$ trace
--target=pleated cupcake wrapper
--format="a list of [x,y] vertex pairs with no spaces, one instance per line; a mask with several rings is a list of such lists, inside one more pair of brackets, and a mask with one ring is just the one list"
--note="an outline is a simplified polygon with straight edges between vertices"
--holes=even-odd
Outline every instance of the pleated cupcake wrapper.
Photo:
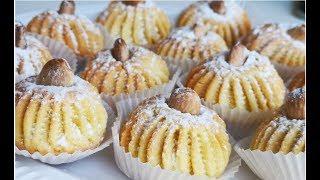
[[[216,178],[205,176],[193,176],[189,174],[163,169],[159,165],[154,167],[146,163],[141,162],[138,158],[133,158],[130,153],[126,153],[120,145],[119,140],[119,134],[121,125],[127,117],[130,112],[142,101],[136,98],[134,99],[130,99],[127,101],[120,101],[116,103],[116,105],[118,112],[118,117],[112,128],[112,132],[114,153],[116,163],[120,170],[126,175],[130,178],[136,180],[150,180],[148,179],[156,180],[160,180],[164,179],[169,180],[203,179],[214,179]],[[232,178],[239,169],[241,162],[241,158],[233,150],[232,152],[228,164],[223,174],[217,179],[228,179]],[[232,138],[229,139],[232,141]]]
[[78,66],[78,62],[77,55],[73,52],[74,51],[64,44],[60,42],[50,38],[46,36],[33,33],[27,33],[41,41],[43,45],[47,47],[51,54],[53,58],[62,58],[66,59],[73,72],[76,72]]
[[241,157],[246,163],[253,172],[262,179],[269,180],[300,180],[305,179],[305,160],[306,156],[304,151],[298,154],[293,154],[292,152],[287,154],[279,153],[274,153],[271,151],[267,151],[263,152],[259,150],[253,150],[248,149],[251,142],[252,137],[248,137],[241,140],[235,145],[234,149]]
[[238,140],[244,137],[246,137],[252,134],[256,129],[262,121],[270,119],[274,116],[274,112],[270,110],[266,111],[249,112],[249,111],[243,109],[237,108],[231,108],[227,106],[224,105],[214,104],[207,102],[202,99],[202,104],[211,109],[212,109],[218,113],[219,115],[226,123],[228,131],[236,140]]
[[163,58],[167,63],[168,64],[176,65],[177,66],[181,68],[183,74],[192,71],[190,70],[201,62],[199,61],[198,61],[190,59],[177,59],[166,57],[167,58]]
[[[238,108],[231,108],[227,106],[224,105],[214,104],[207,102],[202,99],[202,104],[211,109],[212,109],[217,112],[222,119],[226,122],[228,132],[237,140],[248,136],[253,133],[253,132],[261,122],[268,119],[273,117],[274,113],[274,112],[270,110],[268,111],[264,111],[250,112],[246,110]],[[180,87],[184,87],[185,81],[187,77],[188,73],[184,73],[184,74],[180,76],[176,84]]]
[[115,96],[105,95],[107,94],[101,94],[103,100],[109,104],[113,109],[114,111],[118,110],[116,108],[116,103],[120,101],[125,101],[129,99],[138,99],[142,101],[143,100],[152,96],[160,94],[166,94],[170,93],[173,89],[179,76],[182,70],[178,67],[173,65],[170,65],[169,67],[171,74],[169,82],[149,89],[136,92],[128,94],[123,93]]
[[71,154],[67,153],[62,153],[58,155],[57,155],[50,153],[43,155],[38,152],[36,152],[32,153],[32,154],[25,150],[21,150],[15,146],[15,153],[26,157],[41,161],[41,162],[54,165],[68,163],[76,161],[82,159],[102,150],[107,147],[112,143],[112,136],[111,127],[116,119],[116,115],[114,111],[107,105],[109,104],[104,103],[104,106],[107,111],[108,115],[107,126],[104,138],[98,147],[94,148],[95,149],[90,149],[83,151],[77,151]]
[[95,23],[95,24],[99,29],[101,31],[104,38],[104,50],[109,49],[111,49],[113,47],[114,41],[117,39],[113,37],[112,37],[102,25],[98,23]]
[[285,83],[291,78],[296,75],[296,74],[305,70],[305,67],[304,66],[292,67],[281,64],[276,62],[272,62],[272,63],[280,76],[283,80]]

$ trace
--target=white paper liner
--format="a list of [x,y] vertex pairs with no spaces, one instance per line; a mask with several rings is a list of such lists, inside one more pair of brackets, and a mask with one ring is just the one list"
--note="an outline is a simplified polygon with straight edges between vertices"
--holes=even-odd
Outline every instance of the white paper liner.
[[306,156],[304,152],[298,154],[294,154],[291,152],[287,154],[279,153],[274,153],[271,151],[267,151],[263,152],[259,150],[253,150],[248,149],[252,137],[247,137],[238,142],[234,147],[235,151],[239,154],[253,172],[262,179],[271,180],[290,180],[294,179],[299,180],[305,179],[305,160]]
[[55,58],[62,58],[66,59],[73,72],[76,72],[77,66],[78,66],[78,62],[76,54],[73,52],[74,51],[64,44],[60,42],[50,38],[49,37],[33,33],[27,33],[41,41],[43,45],[47,47],[54,59]]
[[45,154],[47,155],[42,155],[38,152],[35,152],[31,154],[27,151],[18,149],[15,145],[15,152],[16,154],[31,158],[45,163],[52,164],[57,165],[55,164],[60,164],[73,162],[89,156],[97,152],[102,150],[107,147],[112,143],[112,136],[111,127],[116,119],[116,115],[114,111],[107,105],[109,104],[104,103],[104,106],[108,114],[108,117],[106,130],[104,139],[102,141],[99,146],[93,149],[89,149],[84,151],[77,151],[71,154],[67,153],[62,153],[58,155],[55,155],[51,153]]
[[271,61],[278,73],[285,83],[291,78],[296,75],[296,74],[305,70],[305,67],[304,66],[294,67],[287,66],[276,62],[273,62]]
[[182,73],[186,73],[191,71],[193,67],[194,67],[200,63],[202,62],[190,59],[186,59],[180,60],[182,59],[176,59],[167,57],[163,57],[163,59],[168,63],[166,64],[170,64],[180,67],[182,69]]
[[112,48],[114,43],[116,39],[117,38],[112,37],[102,25],[98,23],[95,23],[95,24],[99,29],[101,31],[104,38],[104,50]]
[[[217,112],[220,117],[226,122],[228,132],[237,140],[242,139],[240,138],[246,137],[252,134],[257,127],[262,121],[272,118],[274,114],[274,111],[268,110],[270,111],[264,111],[250,112],[246,110],[238,108],[236,108],[230,109],[229,107],[222,105],[217,104],[213,104],[209,102],[207,102],[202,99],[202,104],[212,109]],[[184,87],[184,84],[187,77],[188,73],[184,73],[186,74],[181,75],[177,81],[177,85],[180,87]]]
[[102,99],[110,105],[110,108],[111,106],[115,112],[116,110],[116,105],[115,105],[117,102],[129,99],[133,99],[137,98],[141,100],[143,100],[149,97],[160,94],[166,94],[170,93],[173,89],[179,76],[181,72],[181,70],[180,68],[176,66],[170,65],[169,67],[170,73],[171,71],[170,79],[168,83],[164,84],[148,89],[132,93],[128,94],[123,93],[115,96],[111,96],[106,94],[101,94]]

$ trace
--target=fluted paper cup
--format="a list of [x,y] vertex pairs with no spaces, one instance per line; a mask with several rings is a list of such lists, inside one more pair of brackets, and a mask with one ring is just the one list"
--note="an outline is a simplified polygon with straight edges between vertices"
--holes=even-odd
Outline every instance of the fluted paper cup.
[[[159,165],[154,167],[146,163],[141,162],[138,158],[133,158],[130,153],[126,153],[120,145],[119,141],[119,137],[120,127],[122,123],[127,117],[129,113],[134,108],[141,102],[139,99],[130,99],[127,101],[123,101],[117,102],[116,106],[118,111],[118,117],[112,128],[113,143],[114,153],[116,163],[120,170],[130,178],[136,180],[150,180],[148,179],[156,180],[160,180],[164,179],[169,180],[180,180],[191,179],[189,180],[198,179],[214,179],[216,178],[205,176],[193,176],[187,173],[182,173],[174,171],[163,169]],[[241,164],[241,160],[239,156],[233,150],[232,152],[228,164],[224,172],[218,179],[229,179],[233,177],[238,170]]]
[[106,104],[103,105],[106,109],[108,114],[107,127],[104,138],[103,139],[99,146],[93,149],[89,149],[84,151],[77,151],[71,154],[69,153],[62,153],[58,155],[57,155],[50,153],[43,155],[38,152],[30,153],[29,152],[25,150],[21,150],[15,146],[15,153],[26,157],[41,161],[41,162],[49,164],[55,164],[53,165],[68,163],[76,161],[82,159],[102,150],[107,147],[112,143],[112,138],[111,127],[113,124],[116,118],[116,116],[112,109]]
[[278,62],[272,62],[272,63],[280,76],[283,80],[286,83],[289,79],[293,77],[300,72],[304,71],[305,70],[305,66],[292,67],[277,63]]
[[199,61],[198,61],[190,59],[177,59],[166,57],[162,58],[168,63],[166,64],[174,65],[180,67],[182,69],[182,73],[186,73],[192,71],[190,70],[201,62]]
[[305,179],[305,167],[306,169],[305,162],[305,151],[298,154],[294,154],[291,152],[287,154],[279,153],[273,153],[272,151],[268,151],[252,150],[248,149],[251,141],[252,137],[248,137],[239,141],[234,147],[235,150],[246,163],[249,167],[256,175],[262,179],[269,180],[293,180],[291,179],[301,180]]
[[30,35],[36,38],[42,42],[48,49],[53,57],[54,58],[62,58],[66,59],[73,72],[76,72],[78,65],[78,60],[76,55],[69,47],[62,43],[53,39],[49,38],[49,37],[33,33],[27,33]]
[[137,98],[138,99],[143,100],[149,97],[160,94],[166,94],[170,93],[173,89],[179,76],[181,72],[181,70],[179,67],[171,65],[169,68],[171,73],[169,82],[166,83],[152,88],[136,92],[128,94],[123,93],[115,96],[111,96],[106,94],[101,94],[103,100],[109,104],[113,109],[115,111],[116,111],[116,107],[115,104],[120,101],[128,100],[129,99],[133,99]]

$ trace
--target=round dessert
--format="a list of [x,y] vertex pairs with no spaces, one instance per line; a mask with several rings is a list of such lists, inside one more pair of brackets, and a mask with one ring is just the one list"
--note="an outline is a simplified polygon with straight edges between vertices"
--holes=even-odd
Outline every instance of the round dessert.
[[18,82],[30,76],[37,75],[41,70],[45,63],[51,59],[52,59],[51,55],[48,49],[39,41],[35,38],[25,33],[25,27],[20,23],[16,22],[15,25],[15,56],[14,60],[15,64],[15,78],[16,82]]
[[107,114],[99,95],[94,87],[79,77],[75,76],[67,63],[64,59],[52,59],[46,63],[38,76],[32,76],[16,84],[15,138],[16,146],[21,150],[26,150],[30,153],[38,152],[43,155],[50,153],[57,155],[61,153],[72,153],[76,151],[82,151],[97,147],[103,141],[107,120]]
[[263,151],[271,151],[275,153],[281,152],[285,154],[292,152],[295,154],[305,151],[305,130],[306,126],[305,121],[305,92],[304,88],[299,88],[291,92],[290,92],[286,98],[286,102],[283,107],[283,111],[275,118],[271,121],[268,121],[261,124],[256,133],[253,139],[250,149],[255,150],[257,149]]
[[224,52],[211,59],[211,60],[197,66],[189,73],[185,85],[195,90],[204,100],[213,104],[217,104],[231,108],[237,108],[251,112],[258,112],[271,110],[279,108],[283,103],[285,92],[285,87],[283,82],[277,72],[269,61],[267,57],[262,56],[255,52],[247,50],[243,45],[237,44],[229,51]]
[[291,81],[290,82],[288,86],[288,90],[291,91],[292,91],[297,88],[305,86],[305,71],[301,72],[295,75]]
[[120,38],[116,40],[112,49],[100,52],[95,59],[88,64],[85,70],[82,74],[82,77],[96,87],[100,93],[105,93],[108,95],[118,95],[122,93],[127,93],[127,94],[151,88],[168,82],[170,73],[166,63],[161,57],[150,51],[141,47],[131,45],[127,45],[123,39]]
[[170,62],[178,64],[184,61],[186,62],[189,61],[202,62],[211,57],[222,51],[228,50],[225,41],[219,35],[212,31],[208,31],[208,27],[196,24],[192,27],[183,27],[178,29],[173,32],[165,39],[161,41],[155,45],[155,52]]
[[242,40],[243,43],[248,49],[256,51],[263,55],[268,57],[273,62],[290,67],[304,67],[306,59],[305,34],[305,25],[303,24],[296,26],[273,23],[271,24],[266,24],[253,30],[249,35]]
[[58,11],[51,11],[44,12],[36,16],[31,20],[27,26],[27,31],[49,37],[65,44],[71,49],[78,55],[82,57],[91,58],[99,51],[104,48],[104,38],[102,33],[96,25],[84,16],[74,14],[75,10],[75,5],[74,1],[69,1],[63,0]]
[[198,2],[194,3],[184,10],[178,19],[177,25],[178,27],[185,26],[191,26],[197,23],[202,23],[210,26],[212,30],[218,33],[225,41],[229,47],[233,46],[238,39],[242,36],[248,34],[251,29],[251,24],[245,10],[238,6],[235,2],[231,1],[213,1],[209,2]]
[[169,19],[163,10],[156,7],[155,4],[148,0],[147,1],[141,0],[135,1],[114,1],[110,3],[106,10],[100,13],[96,20],[97,23],[101,24],[112,37],[116,38],[120,37],[130,44],[143,45],[149,46],[160,40],[164,38],[169,34],[171,26]]
[[215,177],[219,177],[224,171],[228,163],[231,151],[228,134],[226,133],[224,121],[213,111],[201,105],[199,96],[192,90],[188,88],[182,88],[174,90],[169,99],[159,95],[149,98],[138,105],[131,113],[128,120],[122,128],[120,139],[120,145],[124,148],[125,152],[130,152],[133,157],[138,157],[141,162],[149,164],[153,166],[159,166],[164,169],[170,170],[182,173],[187,173],[191,175],[203,175]]

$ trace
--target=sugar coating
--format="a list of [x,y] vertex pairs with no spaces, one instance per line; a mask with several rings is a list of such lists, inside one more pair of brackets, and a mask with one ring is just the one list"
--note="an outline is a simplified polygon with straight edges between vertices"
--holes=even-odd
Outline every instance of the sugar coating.
[[295,128],[300,129],[304,137],[306,127],[305,120],[295,119],[289,119],[286,117],[282,116],[270,122],[270,125],[274,127],[277,127],[278,131],[288,131],[290,129]]
[[260,68],[263,67],[263,71],[259,71],[259,76],[270,77],[275,71],[275,70],[267,57],[261,55],[255,51],[248,51],[248,50],[244,53],[246,53],[246,60],[245,60],[243,65],[238,67],[228,63],[226,59],[228,56],[229,51],[226,51],[221,53],[214,57],[209,61],[203,64],[205,66],[207,70],[212,71],[216,74],[222,77],[224,77],[230,74],[230,73],[234,75],[240,75],[254,67]]

